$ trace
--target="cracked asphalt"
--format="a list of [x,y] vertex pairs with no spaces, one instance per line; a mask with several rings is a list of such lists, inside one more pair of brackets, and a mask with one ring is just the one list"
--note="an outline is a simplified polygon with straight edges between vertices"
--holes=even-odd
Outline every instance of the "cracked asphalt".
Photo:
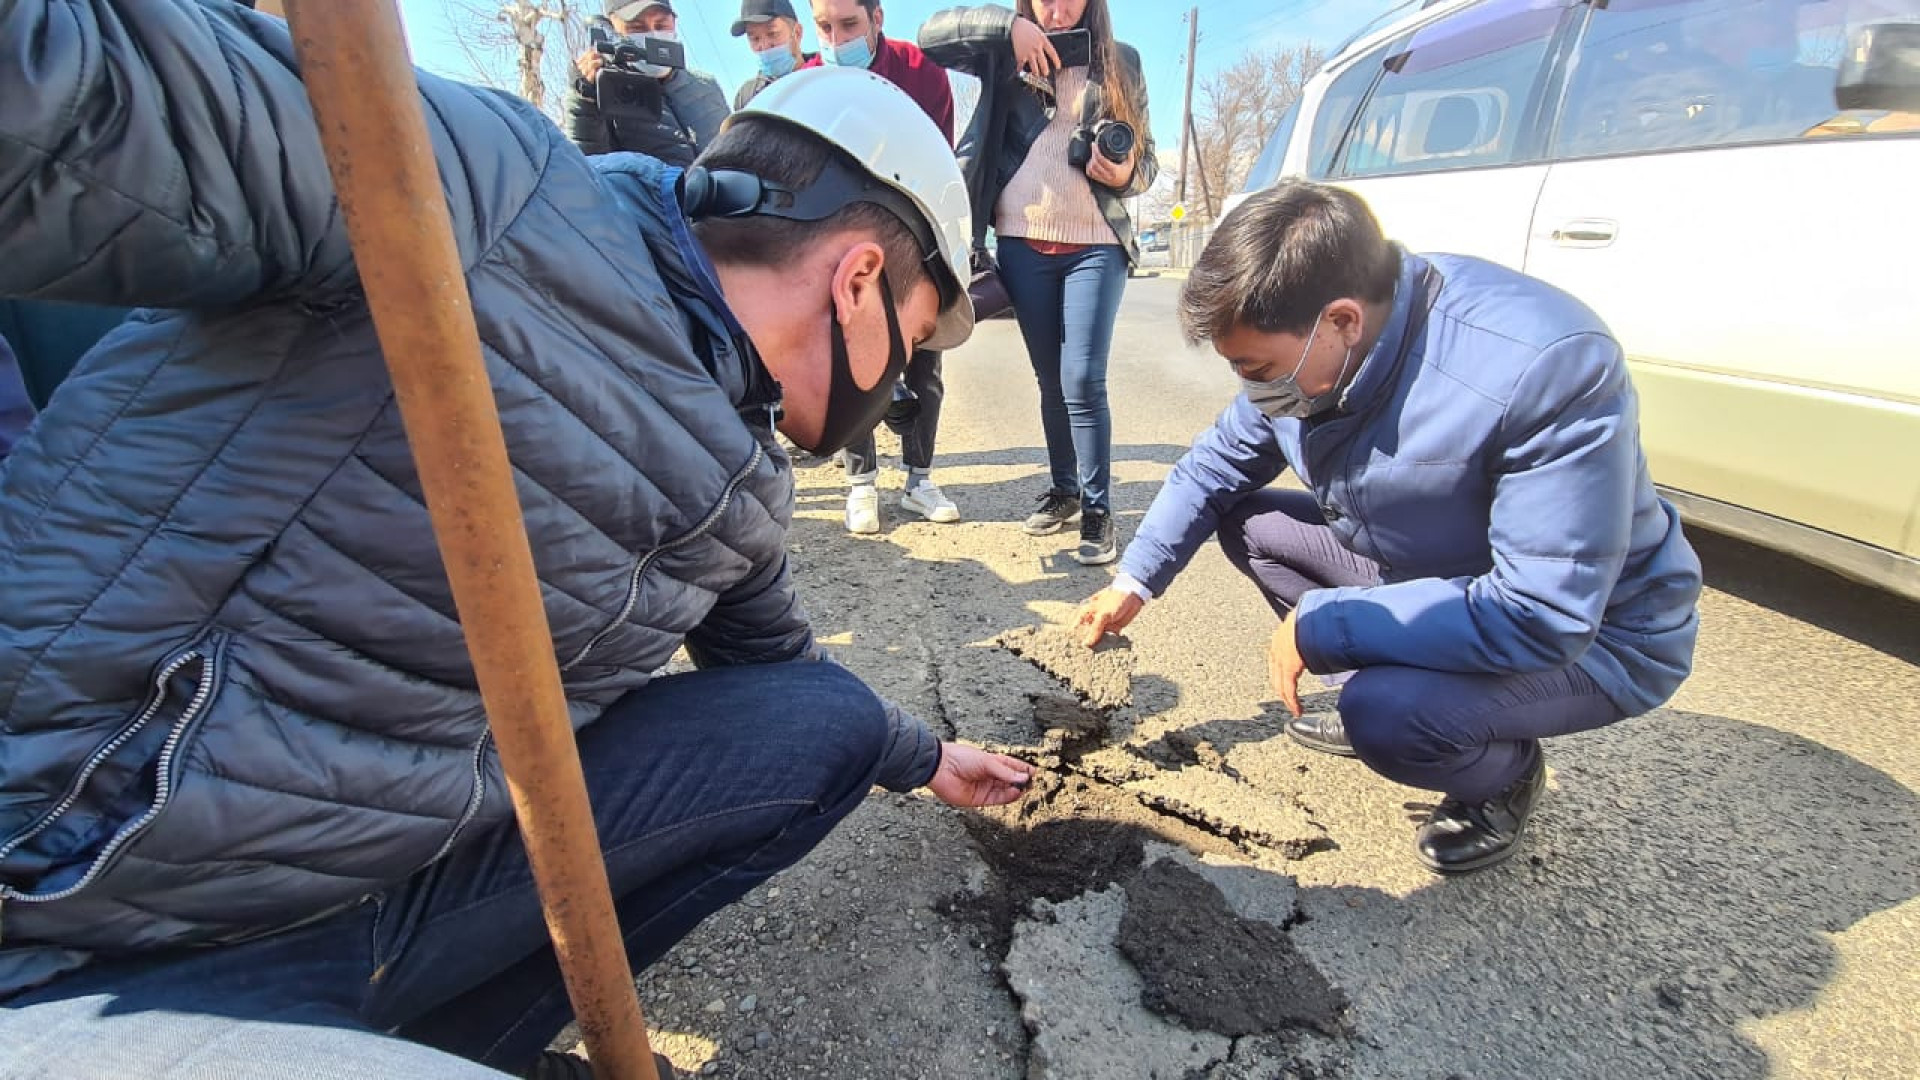
[[[1111,575],[1071,561],[1072,536],[1028,538],[1016,526],[1046,482],[1034,389],[1013,324],[993,321],[947,360],[948,401],[935,475],[967,519],[945,527],[907,519],[896,507],[899,471],[882,472],[888,527],[875,538],[845,535],[838,470],[802,462],[793,552],[803,594],[822,639],[876,687],[947,733],[1020,752],[1045,770],[1025,804],[992,813],[961,813],[922,797],[877,793],[809,859],[706,924],[640,980],[656,1044],[692,1075],[786,1078],[1351,1078],[1888,1077],[1920,1076],[1920,617],[1920,609],[1766,552],[1694,531],[1709,576],[1697,673],[1667,708],[1606,730],[1549,742],[1550,789],[1521,858],[1485,875],[1441,881],[1410,859],[1412,821],[1433,796],[1376,779],[1356,762],[1311,755],[1280,735],[1281,710],[1265,687],[1264,647],[1273,616],[1211,549],[1130,628],[1130,703],[1078,695],[996,641],[1024,627],[1062,622]],[[1123,544],[1171,464],[1235,389],[1223,364],[1180,345],[1173,328],[1174,281],[1130,282],[1112,361],[1116,502]]]

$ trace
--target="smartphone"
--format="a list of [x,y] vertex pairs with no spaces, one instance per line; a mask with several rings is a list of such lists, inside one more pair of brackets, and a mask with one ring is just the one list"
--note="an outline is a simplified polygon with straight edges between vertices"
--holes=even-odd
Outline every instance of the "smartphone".
[[1069,68],[1090,66],[1092,61],[1092,50],[1090,32],[1084,28],[1047,34],[1047,37],[1058,56],[1061,68]]

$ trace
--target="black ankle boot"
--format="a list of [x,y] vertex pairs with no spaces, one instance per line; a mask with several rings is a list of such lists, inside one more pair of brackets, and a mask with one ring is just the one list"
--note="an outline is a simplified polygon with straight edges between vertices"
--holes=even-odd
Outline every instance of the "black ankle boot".
[[1484,802],[1469,804],[1450,797],[1443,800],[1416,834],[1415,848],[1418,859],[1432,871],[1445,875],[1470,873],[1496,865],[1513,856],[1545,785],[1544,755],[1538,753],[1531,768],[1503,792]]

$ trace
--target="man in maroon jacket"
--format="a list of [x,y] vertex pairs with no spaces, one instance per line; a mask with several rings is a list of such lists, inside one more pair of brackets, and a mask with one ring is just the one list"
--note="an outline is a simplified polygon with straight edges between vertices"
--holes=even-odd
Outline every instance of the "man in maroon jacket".
[[[884,14],[880,0],[812,0],[812,13],[820,53],[803,66],[833,65],[865,68],[896,84],[918,103],[952,144],[954,137],[954,103],[948,74],[911,42],[889,39],[883,33]],[[902,439],[902,458],[909,474],[900,507],[932,522],[948,523],[960,520],[959,510],[929,478],[943,394],[940,353],[920,351],[912,356],[885,422]],[[877,487],[877,451],[872,432],[846,448],[846,470],[850,486],[845,524],[852,533],[875,533],[881,529],[881,509]]]

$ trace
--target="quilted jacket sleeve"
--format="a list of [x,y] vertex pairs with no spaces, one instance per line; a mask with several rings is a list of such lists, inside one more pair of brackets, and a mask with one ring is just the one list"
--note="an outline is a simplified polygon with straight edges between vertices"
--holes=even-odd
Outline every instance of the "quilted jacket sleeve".
[[[702,668],[734,664],[775,663],[805,658],[826,662],[837,662],[814,642],[811,626],[793,590],[785,557],[728,591],[685,642],[696,665]],[[920,719],[882,699],[890,729],[875,783],[892,791],[908,791],[931,780],[940,758],[939,739]]]
[[[353,288],[358,278],[316,126],[285,24],[223,0],[0,0],[0,295],[126,306],[212,307]],[[547,144],[538,115],[489,93],[422,75],[427,117],[463,256],[469,266],[525,203],[546,160]]]
[[590,86],[576,78],[571,82],[566,107],[568,137],[582,153],[591,156],[609,153],[612,149],[610,135]]
[[1297,641],[1310,670],[1328,672],[1384,664],[1401,664],[1449,671],[1509,674],[1557,669],[1579,658],[1595,640],[1626,558],[1639,459],[1637,406],[1618,344],[1602,334],[1572,335],[1544,350],[1519,381],[1500,427],[1489,538],[1493,556],[1491,569],[1477,577],[1417,579],[1379,586],[1314,590],[1304,596],[1297,612]]
[[166,0],[121,5],[100,0],[10,0],[0,3],[0,36],[8,55],[0,65],[0,294],[108,304],[183,307],[239,304],[265,293],[315,283],[350,283],[350,251],[289,39],[280,25],[232,5]]
[[692,135],[697,148],[703,150],[714,141],[729,112],[724,94],[717,80],[705,71],[685,70],[676,73],[666,81],[665,90],[667,100],[675,116]]
[[1120,569],[1159,597],[1214,533],[1223,514],[1246,495],[1270,485],[1288,466],[1272,423],[1240,394],[1176,463],[1125,551]]
[[723,594],[702,623],[686,637],[686,646],[695,664],[701,668],[747,664],[783,662],[811,655],[814,648],[812,628],[792,585],[788,562],[784,555],[776,562],[770,562]]

